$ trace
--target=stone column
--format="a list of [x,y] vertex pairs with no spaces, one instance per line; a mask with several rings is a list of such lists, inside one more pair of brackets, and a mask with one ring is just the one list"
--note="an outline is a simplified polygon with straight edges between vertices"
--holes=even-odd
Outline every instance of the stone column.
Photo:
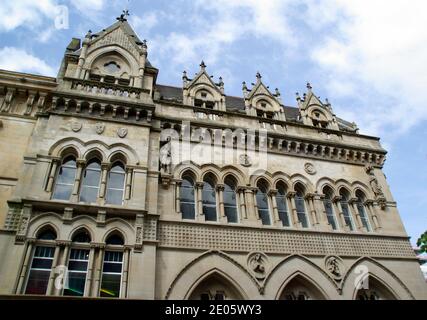
[[104,257],[105,245],[101,244],[97,244],[97,248],[99,248],[96,260],[95,259],[95,264],[93,273],[94,273],[92,289],[91,295],[92,297],[96,297],[99,295],[100,287],[102,279],[102,271],[103,261]]
[[358,210],[356,204],[357,198],[351,198],[349,201],[350,212],[354,218],[355,217],[356,217],[355,222],[356,220],[356,226],[358,230],[368,231],[364,228],[364,227]]
[[95,255],[95,251],[97,247],[97,244],[93,243],[90,244],[90,249],[88,265],[87,276],[86,283],[84,291],[84,297],[89,297],[91,294],[92,284],[93,280],[94,266]]
[[122,278],[121,282],[122,282],[120,298],[126,298],[127,296],[128,279],[129,259],[131,247],[125,246],[123,256],[123,267]]
[[325,207],[323,201],[325,196],[317,193],[315,193],[313,199],[313,204],[316,211],[316,212],[321,213],[318,215],[319,221],[319,226],[323,229],[327,231],[329,231],[333,230],[332,225],[329,224]]
[[50,295],[54,294],[53,289],[56,276],[56,268],[58,264],[61,247],[59,243],[57,241],[55,248],[54,256],[52,264],[51,272],[50,273],[48,285],[46,293],[46,295]]
[[204,183],[205,182],[196,182],[195,185],[196,190],[196,194],[197,196],[195,200],[196,204],[196,220],[202,220],[200,219],[203,214],[203,209],[202,194]]
[[365,203],[364,203],[369,213],[368,215],[371,216],[375,232],[376,231],[380,231],[381,227],[380,221],[379,221],[377,213],[374,207],[374,201],[372,200],[366,200]]
[[239,206],[240,212],[240,218],[242,219],[246,219],[248,218],[247,213],[245,199],[245,191],[244,187],[237,187],[236,191],[237,201]]
[[175,183],[175,210],[177,214],[179,214],[181,213],[180,206],[180,190],[182,182],[182,180],[177,180]]
[[219,210],[218,211],[220,216],[219,217],[218,221],[224,222],[228,222],[225,214],[224,203],[224,192],[225,186],[222,184],[217,184],[216,187],[216,189],[218,197]]
[[256,210],[255,206],[253,193],[251,188],[246,187],[244,193],[245,191],[246,207],[248,219],[252,220],[256,219]]
[[99,194],[99,198],[105,200],[106,194],[106,190],[108,171],[109,171],[111,166],[110,163],[102,163],[101,166],[102,173],[101,174],[101,181]]
[[131,197],[131,190],[132,182],[133,168],[128,167],[126,170],[126,182],[124,199],[127,200],[129,200]]
[[52,158],[51,162],[51,166],[50,170],[47,184],[46,189],[47,192],[52,192],[54,182],[58,166],[60,164],[61,160],[59,157],[54,157],[56,158]]
[[289,199],[290,205],[290,210],[293,222],[294,227],[296,228],[300,228],[301,226],[301,224],[298,217],[297,212],[295,199],[296,193],[293,191],[287,193],[287,198]]
[[33,254],[33,249],[35,241],[35,239],[27,239],[26,245],[26,249],[24,251],[24,261],[21,270],[17,286],[15,292],[17,294],[23,294],[24,288],[24,282],[28,273],[29,265],[31,262],[31,258]]
[[272,225],[278,224],[280,221],[277,204],[277,201],[276,196],[278,191],[275,189],[270,189],[268,193],[268,195],[270,198],[272,206],[272,213],[273,211],[272,219],[273,217]]
[[349,231],[349,227],[346,223],[345,220],[344,215],[340,201],[341,200],[341,196],[336,196],[332,199],[332,203],[333,201],[335,211],[338,212],[338,222],[340,226],[341,229],[345,231]]
[[74,186],[71,198],[71,201],[76,202],[77,202],[79,197],[80,185],[82,177],[83,170],[86,164],[86,160],[84,159],[77,159],[77,170],[75,179]]
[[310,210],[311,221],[313,226],[317,226],[319,223],[319,221],[317,213],[314,206],[313,199],[315,195],[316,194],[311,193],[307,193],[304,198],[306,201],[308,205],[308,209]]
[[[72,242],[70,241],[57,241],[58,245],[64,248],[62,251],[62,256],[61,254],[60,263],[57,265],[61,265],[67,267],[68,267],[68,260],[70,248]],[[53,290],[53,295],[58,296],[62,295],[63,289],[64,288],[60,288],[54,287]],[[65,272],[63,276],[64,277],[62,283],[64,285],[67,283],[68,279],[67,280],[68,274]],[[66,271],[67,269],[63,270]]]

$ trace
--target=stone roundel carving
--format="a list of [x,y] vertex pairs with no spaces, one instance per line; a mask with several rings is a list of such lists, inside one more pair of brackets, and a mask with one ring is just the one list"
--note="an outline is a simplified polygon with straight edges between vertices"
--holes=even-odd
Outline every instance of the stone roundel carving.
[[313,175],[317,172],[313,164],[308,162],[306,164],[305,162],[304,168],[307,173]]
[[261,280],[265,278],[266,277],[269,266],[268,260],[267,256],[263,253],[259,252],[254,252],[249,255],[247,260],[248,266],[251,272],[255,277],[256,279]]
[[104,132],[105,128],[105,124],[101,122],[97,122],[95,125],[95,130],[97,134],[102,134]]
[[251,160],[249,156],[250,155],[245,154],[241,154],[239,157],[239,162],[242,166],[247,167],[251,166],[252,165]]
[[117,131],[117,135],[121,138],[127,137],[126,136],[128,132],[128,129],[126,128],[119,128]]
[[71,122],[71,127],[72,131],[77,132],[81,130],[82,128],[82,123],[76,121],[72,121],[74,122]]
[[325,268],[327,272],[333,279],[337,280],[341,280],[344,274],[345,268],[343,263],[341,259],[335,256],[327,256],[325,260]]

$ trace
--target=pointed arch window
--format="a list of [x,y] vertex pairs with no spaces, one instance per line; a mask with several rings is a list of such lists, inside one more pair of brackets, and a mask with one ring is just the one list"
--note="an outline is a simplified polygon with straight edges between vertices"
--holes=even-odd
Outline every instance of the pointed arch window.
[[276,188],[278,191],[276,197],[278,213],[283,226],[287,227],[291,226],[290,225],[287,202],[286,197],[286,186],[283,182],[279,182],[276,186]]
[[101,166],[100,161],[96,158],[89,161],[84,171],[82,185],[80,195],[80,201],[90,203],[95,203],[98,197],[100,183],[101,173]]
[[121,162],[117,162],[113,164],[113,165],[109,173],[108,179],[107,188],[106,202],[110,204],[122,205],[123,204],[125,185],[125,177],[126,175],[124,166]]
[[[44,244],[42,245],[37,245],[35,248],[32,260],[30,269],[28,275],[27,282],[25,290],[25,294],[37,294],[42,295],[46,294],[54,258],[55,248],[55,243],[53,242],[57,237],[54,229],[48,228],[38,234],[37,240],[42,240]],[[45,243],[52,240],[52,245],[46,245]]]
[[73,244],[72,245],[73,247],[70,252],[68,263],[68,278],[64,289],[63,296],[83,296],[85,292],[88,268],[89,258],[89,249],[85,249],[91,240],[90,235],[86,229],[81,229],[73,236],[72,240]]
[[236,194],[236,190],[237,184],[235,179],[231,176],[227,176],[224,181],[224,210],[225,214],[227,217],[227,221],[231,223],[237,223],[238,221],[237,204]]
[[59,169],[56,181],[54,192],[52,198],[60,200],[69,200],[73,190],[75,179],[77,169],[76,160],[75,156],[70,156],[65,158],[60,168]]
[[215,178],[211,174],[207,174],[204,178],[204,182],[203,186],[202,195],[203,213],[206,221],[217,221],[216,198],[215,182]]
[[365,196],[362,192],[358,190],[356,193],[356,198],[357,198],[356,202],[356,206],[361,220],[362,224],[366,229],[369,233],[372,230],[370,226],[369,220],[367,215],[366,212],[364,204]]
[[296,193],[295,196],[295,202],[297,214],[298,219],[301,224],[303,228],[308,228],[308,223],[305,205],[304,194],[305,196],[305,190],[302,186],[298,185],[295,188]]
[[323,202],[325,210],[328,223],[330,224],[333,230],[337,230],[337,224],[333,210],[332,197],[333,199],[333,192],[331,188],[327,187],[326,186],[323,190],[324,197]]
[[195,198],[194,179],[189,175],[183,175],[182,182],[180,190],[180,210],[182,214],[182,219],[195,219]]
[[122,235],[115,233],[107,237],[106,243],[108,247],[116,249],[116,250],[108,249],[110,250],[105,251],[103,263],[102,278],[100,292],[100,297],[120,297],[123,269],[123,249],[124,241]]
[[348,200],[349,202],[349,194],[345,189],[341,189],[340,194],[341,198],[340,202],[344,219],[344,220],[346,224],[352,232],[354,229],[354,227],[352,219],[349,205]]
[[268,185],[264,180],[260,180],[257,185],[258,189],[258,190],[256,194],[256,201],[258,210],[258,214],[261,220],[263,225],[271,225],[271,221],[269,209],[268,193]]

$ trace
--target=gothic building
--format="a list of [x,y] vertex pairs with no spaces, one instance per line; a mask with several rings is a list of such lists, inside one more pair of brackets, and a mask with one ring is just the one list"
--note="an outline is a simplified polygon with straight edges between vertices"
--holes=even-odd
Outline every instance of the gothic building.
[[284,106],[278,90],[270,90],[258,72],[254,85],[243,84],[242,97],[226,96],[223,79],[214,80],[202,61],[198,73],[191,79],[184,71],[182,88],[157,84],[158,70],[147,59],[147,43],[139,39],[122,14],[116,23],[98,33],[88,33],[83,40],[73,39],[67,46],[57,78],[0,70],[0,295],[38,295],[153,299],[426,299],[427,289],[382,169],[386,153],[377,138],[360,134],[355,124],[339,118],[328,101],[321,101],[308,83],[306,93],[296,98],[296,107]]

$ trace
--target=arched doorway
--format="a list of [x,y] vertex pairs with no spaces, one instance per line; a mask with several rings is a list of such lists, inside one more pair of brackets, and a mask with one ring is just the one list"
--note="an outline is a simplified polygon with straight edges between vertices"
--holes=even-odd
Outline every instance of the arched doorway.
[[372,276],[369,276],[367,288],[362,288],[357,291],[355,298],[357,300],[396,300],[396,297],[390,291],[387,287],[378,280]]
[[189,300],[242,300],[244,299],[237,288],[228,280],[221,275],[216,273],[207,277],[200,282],[191,293],[189,296]]
[[281,300],[325,300],[325,296],[321,292],[311,281],[299,275],[297,275],[287,283],[281,294],[279,298]]

